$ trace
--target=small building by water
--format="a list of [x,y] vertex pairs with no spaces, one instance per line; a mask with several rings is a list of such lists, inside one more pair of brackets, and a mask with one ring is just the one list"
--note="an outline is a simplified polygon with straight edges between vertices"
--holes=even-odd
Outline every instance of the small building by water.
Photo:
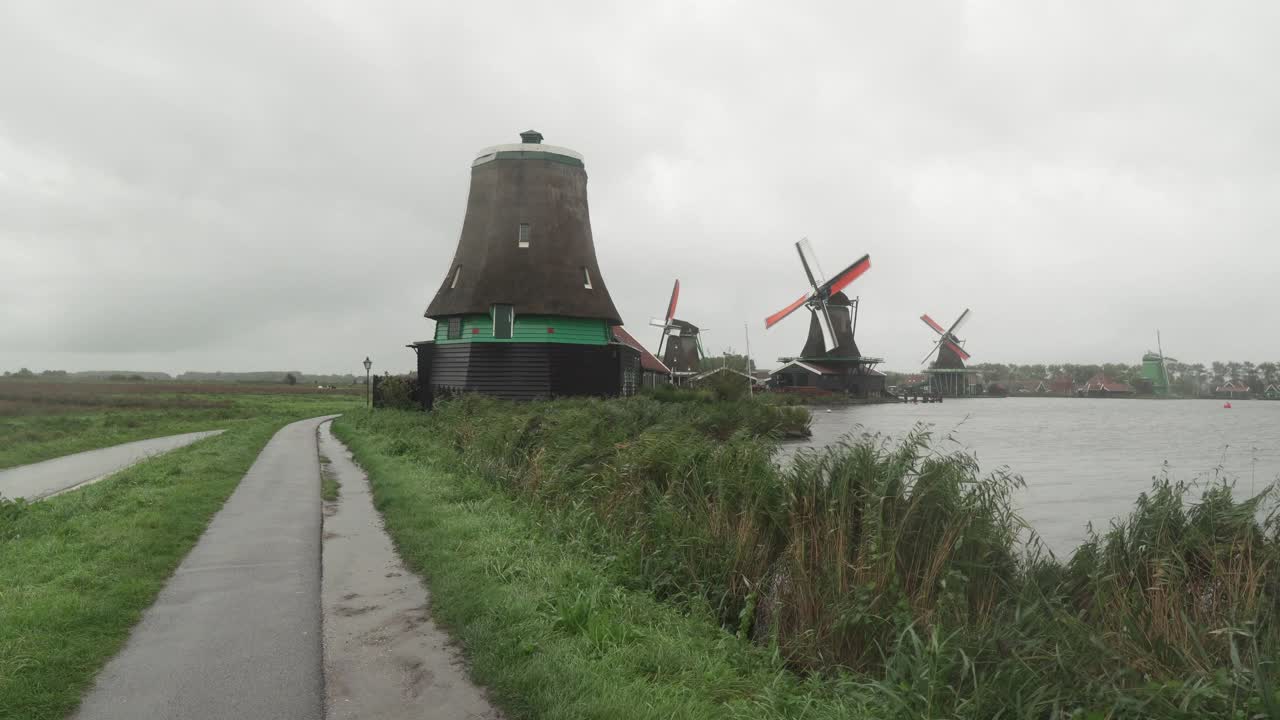
[[1214,392],[1216,397],[1231,399],[1241,399],[1250,397],[1251,390],[1244,381],[1230,380],[1222,385],[1217,387]]
[[621,326],[614,326],[613,333],[615,342],[630,346],[640,354],[640,387],[651,389],[672,382],[672,372],[666,365],[650,352],[633,336]]
[[725,381],[733,381],[740,382],[744,388],[748,385],[754,387],[758,381],[750,374],[725,366],[721,366],[693,375],[686,380],[686,384],[691,387],[696,388],[705,386],[709,383],[719,381],[723,378],[730,378]]
[[1049,392],[1054,395],[1069,396],[1073,394],[1075,384],[1073,378],[1069,375],[1064,374],[1056,377],[1049,383]]
[[1094,375],[1078,390],[1077,394],[1087,397],[1129,397],[1135,395],[1135,389],[1127,383],[1116,380],[1100,372]]
[[807,394],[848,394],[855,397],[879,397],[883,394],[885,385],[885,374],[867,367],[862,374],[850,374],[846,368],[828,364],[797,359],[792,359],[770,374],[770,386],[780,391]]
[[1043,380],[1015,380],[1010,383],[1009,391],[1014,394],[1021,395],[1042,395],[1049,393],[1049,386],[1047,382]]

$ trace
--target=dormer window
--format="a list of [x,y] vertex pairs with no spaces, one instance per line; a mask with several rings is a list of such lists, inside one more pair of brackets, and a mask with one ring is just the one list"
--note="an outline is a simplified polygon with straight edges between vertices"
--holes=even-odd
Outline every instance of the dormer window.
[[588,268],[584,266],[582,269],[584,278],[584,289],[591,289],[593,288],[591,279]]
[[456,268],[454,273],[449,287],[452,289],[456,288],[459,279],[461,268],[460,264]]
[[530,245],[530,231],[531,227],[529,223],[520,223],[518,227],[518,248],[528,248]]

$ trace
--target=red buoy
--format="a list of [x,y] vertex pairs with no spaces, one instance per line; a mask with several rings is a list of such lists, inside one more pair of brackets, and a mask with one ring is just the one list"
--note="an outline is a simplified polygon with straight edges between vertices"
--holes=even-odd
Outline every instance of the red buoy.
[[1231,409],[1232,407],[1231,403],[1229,401],[1224,403],[1224,409]]

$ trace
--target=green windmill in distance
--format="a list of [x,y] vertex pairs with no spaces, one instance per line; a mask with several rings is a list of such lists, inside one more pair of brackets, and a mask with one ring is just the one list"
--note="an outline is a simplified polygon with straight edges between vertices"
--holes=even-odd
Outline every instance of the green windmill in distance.
[[1153,391],[1156,396],[1167,397],[1170,393],[1171,384],[1169,379],[1168,366],[1169,359],[1164,355],[1159,331],[1157,329],[1157,342],[1158,352],[1148,352],[1143,356],[1142,377],[1151,382]]

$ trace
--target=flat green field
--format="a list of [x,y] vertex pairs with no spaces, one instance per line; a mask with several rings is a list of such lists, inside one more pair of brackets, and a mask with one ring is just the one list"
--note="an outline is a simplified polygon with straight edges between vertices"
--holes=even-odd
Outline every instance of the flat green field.
[[101,482],[33,504],[0,502],[0,718],[30,720],[62,718],[73,711],[100,668],[123,645],[130,631],[274,433],[291,421],[361,408],[360,395],[245,391],[231,385],[200,393],[184,392],[92,392],[75,387],[75,402],[10,402],[0,420],[0,465],[23,464],[70,452],[143,438],[204,429],[226,428],[223,434],[139,464]]
[[[125,383],[45,382],[20,380],[0,381],[0,469],[37,462],[59,456],[142,439],[204,430],[221,429],[270,413],[308,413],[310,408],[360,408],[363,389],[319,390],[314,388],[280,385],[249,385],[210,383],[199,385],[157,382]],[[327,409],[312,415],[327,414]]]

